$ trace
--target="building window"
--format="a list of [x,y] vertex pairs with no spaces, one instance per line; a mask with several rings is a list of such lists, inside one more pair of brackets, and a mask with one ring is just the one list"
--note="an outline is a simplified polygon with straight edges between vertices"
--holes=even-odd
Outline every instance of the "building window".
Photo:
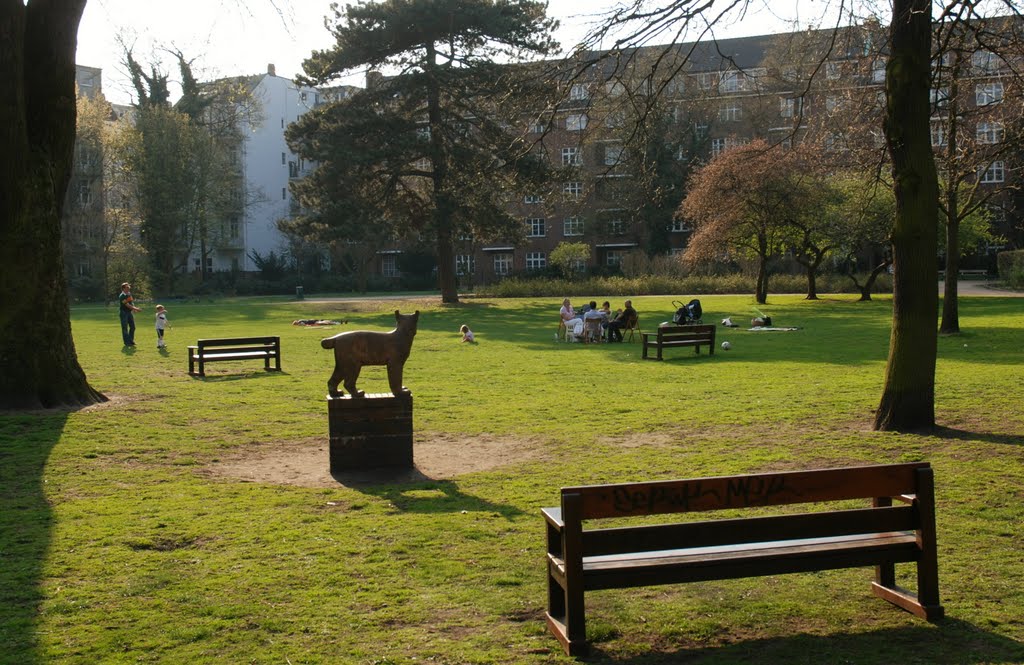
[[730,93],[742,90],[742,73],[735,71],[723,72],[719,81],[719,91],[723,93]]
[[827,95],[825,101],[825,109],[827,113],[832,114],[842,109],[842,101],[841,97],[833,95]]
[[626,89],[624,85],[619,81],[609,81],[605,83],[605,90],[607,95],[615,97],[619,96],[625,93]]
[[608,234],[616,236],[620,236],[626,234],[626,222],[621,219],[611,219],[608,223]]
[[680,233],[688,231],[689,229],[685,222],[679,219],[673,219],[670,226],[670,231],[674,233]]
[[565,218],[563,225],[563,236],[581,236],[584,232],[584,223],[582,218],[576,216]]
[[613,267],[619,266],[622,262],[626,254],[626,251],[621,249],[609,249],[606,253],[605,262],[606,266]]
[[685,93],[685,79],[681,76],[677,76],[669,81],[665,87],[665,92],[671,96],[680,97]]
[[511,274],[512,270],[513,254],[502,252],[494,254],[493,261],[494,271],[495,275],[504,276]]
[[625,122],[625,117],[624,113],[620,111],[608,113],[605,119],[605,126],[609,128],[616,128],[624,126]]
[[535,217],[526,219],[527,233],[527,237],[544,237],[546,234],[546,224],[544,218]]
[[399,273],[397,266],[397,256],[393,254],[389,254],[387,255],[383,255],[381,261],[381,272],[384,277],[397,277]]
[[[930,102],[933,112],[947,108],[949,101],[949,87],[936,88],[930,89]],[[884,99],[881,107],[884,108]]]
[[712,156],[716,156],[724,151],[747,143],[747,140],[730,137],[728,138],[718,138],[712,139],[711,148]]
[[977,124],[976,135],[976,142],[983,144],[993,144],[1000,143],[1004,140],[1005,132],[1003,124],[999,122],[981,122]]
[[529,131],[536,134],[541,134],[545,133],[547,129],[547,125],[544,121],[540,120],[535,120],[531,123]]
[[282,152],[281,155],[281,164],[284,165],[286,164],[286,153]]
[[718,113],[719,120],[724,121],[738,121],[741,117],[742,111],[738,102],[734,101],[730,101],[721,106]]
[[985,169],[979,169],[980,173],[980,183],[1003,183],[1005,180],[1005,166],[1003,161],[995,161]]
[[796,116],[802,112],[803,97],[795,97],[793,98],[780,98],[780,116],[784,118],[791,118]]
[[694,123],[694,136],[696,140],[700,141],[706,139],[708,135],[709,131],[709,127],[708,123]]
[[582,194],[583,189],[582,182],[576,181],[571,182],[566,182],[563,186],[563,193],[567,196],[575,198],[579,198]]
[[886,67],[887,63],[885,58],[878,58],[873,61],[872,66],[871,80],[875,83],[884,83],[886,76]]
[[972,66],[976,72],[983,74],[989,74],[997,72],[1002,68],[1002,61],[995,53],[984,50],[980,50],[973,53],[971,59]]
[[87,182],[82,182],[78,184],[77,193],[78,203],[83,206],[91,204],[92,200],[92,190]]
[[581,131],[587,128],[588,120],[587,115],[583,114],[570,114],[566,116],[566,129],[569,131]]
[[604,152],[604,164],[608,166],[613,166],[618,164],[624,160],[624,149],[622,145],[616,144],[611,145],[606,145]]
[[286,200],[287,198],[287,188],[282,188],[282,193],[281,198],[282,200]]
[[542,196],[535,194],[529,194],[524,196],[524,204],[540,204],[544,202],[544,198]]
[[576,147],[561,148],[561,162],[563,166],[575,166],[582,165],[582,152],[580,148]]
[[456,274],[459,276],[475,274],[475,256],[468,254],[461,254],[455,256],[455,264]]
[[945,122],[933,121],[930,126],[931,140],[931,145],[934,147],[942,147],[947,145],[948,141],[948,134]]
[[240,236],[240,225],[238,216],[232,215],[228,221],[228,234],[231,239],[238,239]]
[[841,68],[840,63],[834,62],[826,62],[826,78],[829,80],[835,80],[840,78],[841,72]]
[[582,84],[573,84],[570,89],[569,96],[569,100],[579,101],[589,99],[589,93],[586,85]]
[[976,103],[977,106],[985,106],[995,104],[1002,102],[1004,90],[1003,82],[994,82],[977,84],[975,89]]
[[526,268],[529,270],[536,270],[544,268],[546,265],[546,255],[542,252],[528,252],[526,256]]

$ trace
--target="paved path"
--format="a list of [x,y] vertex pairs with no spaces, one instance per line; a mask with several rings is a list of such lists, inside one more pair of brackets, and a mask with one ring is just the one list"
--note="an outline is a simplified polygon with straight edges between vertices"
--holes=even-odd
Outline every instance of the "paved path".
[[[958,295],[963,296],[1016,297],[1024,297],[1024,291],[1015,291],[992,288],[993,283],[982,280],[960,280],[958,284]],[[440,297],[436,295],[391,295],[357,296],[323,297],[306,298],[304,301],[308,303],[337,303],[365,301],[413,300],[436,299]],[[944,282],[940,280],[938,286],[940,297],[943,293]],[[278,304],[295,304],[296,301],[283,301]]]
[[[980,280],[959,280],[957,286],[958,296],[987,296],[1010,297],[1024,297],[1024,292],[991,288],[992,283]],[[943,293],[944,285],[944,281],[939,281],[939,291],[940,297]]]

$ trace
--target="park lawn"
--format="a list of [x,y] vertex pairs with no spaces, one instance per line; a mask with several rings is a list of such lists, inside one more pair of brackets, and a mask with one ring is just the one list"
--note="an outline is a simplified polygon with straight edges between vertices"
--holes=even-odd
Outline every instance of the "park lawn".
[[[891,315],[890,300],[859,303],[845,296],[814,302],[778,295],[761,308],[777,325],[800,327],[794,333],[717,329],[733,349],[695,356],[689,348],[668,350],[665,363],[640,360],[640,344],[570,345],[555,342],[558,299],[471,300],[454,307],[433,300],[348,303],[260,301],[170,302],[167,354],[157,352],[149,303],[132,354],[121,348],[116,309],[85,305],[71,311],[79,359],[93,386],[112,398],[108,404],[75,411],[0,415],[0,663],[194,662],[199,663],[568,663],[544,625],[543,527],[538,508],[557,502],[559,486],[923,460],[936,470],[941,593],[948,619],[933,626],[870,595],[870,569],[588,593],[588,631],[596,662],[629,663],[1024,663],[1024,423],[1022,382],[1024,299],[961,298],[961,335],[940,338],[935,399],[940,431],[927,435],[876,433],[869,426],[881,394]],[[216,472],[221,464],[268,450],[322,449],[327,468],[326,381],[334,362],[318,340],[345,329],[390,329],[395,308],[423,312],[404,382],[414,393],[416,444],[443,441],[474,455],[477,440],[502,453],[503,464],[465,458],[467,472],[400,483],[374,482],[326,486],[261,482]],[[199,337],[281,335],[283,373],[264,373],[259,362],[209,364],[206,379],[188,377],[185,347]],[[707,323],[729,316],[743,324],[753,315],[749,297],[702,297]],[[671,298],[634,297],[644,331],[671,317]],[[369,393],[387,391],[383,368],[369,368],[358,384]],[[300,317],[345,320],[344,326],[317,330],[290,325]],[[459,343],[462,322],[474,329],[478,344]]]

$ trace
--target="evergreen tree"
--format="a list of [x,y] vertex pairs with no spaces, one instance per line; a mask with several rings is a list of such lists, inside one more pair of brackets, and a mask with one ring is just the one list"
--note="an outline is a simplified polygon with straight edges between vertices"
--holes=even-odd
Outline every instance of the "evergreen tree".
[[521,110],[538,103],[538,91],[550,92],[553,86],[526,65],[497,65],[494,59],[515,59],[548,54],[557,46],[548,35],[556,23],[545,16],[545,3],[526,0],[390,0],[348,6],[342,11],[335,9],[334,48],[314,53],[304,64],[309,83],[323,83],[355,68],[392,67],[400,72],[389,78],[379,77],[365,91],[307,114],[287,132],[292,150],[318,165],[316,174],[294,188],[296,196],[309,213],[307,228],[385,224],[375,235],[417,237],[434,244],[440,289],[443,302],[458,302],[453,241],[467,234],[482,238],[518,238],[523,232],[521,222],[506,211],[505,194],[544,181],[545,166],[517,130],[522,124]]

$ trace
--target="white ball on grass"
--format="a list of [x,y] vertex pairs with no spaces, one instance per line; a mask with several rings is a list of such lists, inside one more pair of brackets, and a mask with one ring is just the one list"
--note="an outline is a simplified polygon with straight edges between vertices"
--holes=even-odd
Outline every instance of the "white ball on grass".
[[726,341],[723,341],[720,347],[724,350],[728,350],[732,347],[731,346],[730,342]]

